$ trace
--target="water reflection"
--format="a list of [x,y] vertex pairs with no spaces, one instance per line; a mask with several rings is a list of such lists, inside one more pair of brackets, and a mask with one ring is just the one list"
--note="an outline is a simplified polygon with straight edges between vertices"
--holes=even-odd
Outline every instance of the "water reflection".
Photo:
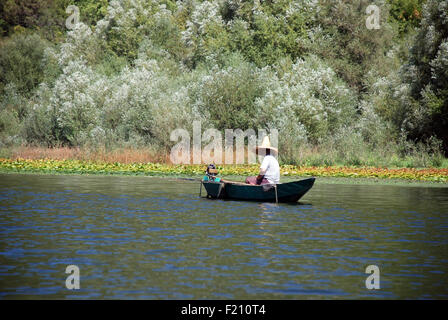
[[[370,185],[326,185],[317,183],[301,202],[295,205],[230,201],[214,201],[198,197],[197,182],[143,177],[0,175],[0,297],[5,298],[225,298],[249,299],[290,298],[447,298],[448,226],[448,189]],[[381,290],[371,292],[365,288],[365,267],[370,264],[379,265],[381,272]],[[81,272],[81,288],[78,292],[65,289],[65,267],[70,264],[79,265]]]

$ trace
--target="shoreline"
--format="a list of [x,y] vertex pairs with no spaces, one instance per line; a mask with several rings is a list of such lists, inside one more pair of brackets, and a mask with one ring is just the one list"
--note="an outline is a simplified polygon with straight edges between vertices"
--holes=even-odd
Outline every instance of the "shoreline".
[[[59,175],[63,174],[70,175],[136,176],[168,178],[180,178],[201,179],[204,173],[206,165],[174,165],[155,163],[135,163],[129,164],[85,161],[75,160],[58,160],[42,159],[38,160],[24,159],[12,159],[0,158],[0,174],[48,174]],[[424,169],[396,168],[391,169],[366,167],[305,167],[286,165],[281,165],[281,172],[282,183],[312,176],[317,178],[321,183],[330,184],[374,184],[431,186],[448,187],[448,169],[440,169],[428,168]],[[236,181],[244,181],[246,176],[257,174],[258,165],[218,165],[219,176]]]
[[[203,175],[173,174],[148,174],[142,173],[138,174],[120,173],[81,173],[53,171],[14,171],[2,170],[0,167],[0,175],[29,175],[44,176],[59,175],[86,177],[111,177],[134,178],[147,178],[170,179],[199,182]],[[316,183],[330,185],[370,185],[420,187],[435,188],[448,188],[448,184],[444,183],[427,181],[396,179],[359,178],[337,177],[316,177]],[[285,177],[281,176],[281,182],[284,183],[311,177],[309,176],[291,176]],[[244,182],[245,176],[225,176],[228,180]]]

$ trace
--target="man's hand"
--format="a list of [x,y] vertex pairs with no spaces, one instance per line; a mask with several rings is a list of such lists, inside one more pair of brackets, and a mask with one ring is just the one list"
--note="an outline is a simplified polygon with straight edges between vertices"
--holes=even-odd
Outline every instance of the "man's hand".
[[260,172],[258,176],[257,177],[257,184],[261,184],[262,181],[264,177],[266,171],[265,169],[261,169],[260,167]]

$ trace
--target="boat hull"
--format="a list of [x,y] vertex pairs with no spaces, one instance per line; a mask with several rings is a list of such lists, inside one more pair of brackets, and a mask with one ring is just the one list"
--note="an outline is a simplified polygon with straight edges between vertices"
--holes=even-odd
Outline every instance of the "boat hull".
[[226,182],[202,182],[207,192],[207,197],[218,199],[229,199],[250,201],[271,202],[296,202],[311,189],[315,181],[315,177],[292,182],[279,184],[277,186],[277,197],[276,194],[274,185],[250,185],[238,183]]

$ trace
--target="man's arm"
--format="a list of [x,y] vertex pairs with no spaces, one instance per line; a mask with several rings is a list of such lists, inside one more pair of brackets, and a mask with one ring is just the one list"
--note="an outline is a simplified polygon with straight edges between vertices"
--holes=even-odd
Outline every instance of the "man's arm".
[[267,157],[265,157],[262,162],[262,163],[260,167],[260,172],[258,176],[257,177],[257,182],[260,184],[267,170],[269,165],[269,161]]
[[260,168],[260,172],[258,176],[257,177],[257,181],[261,182],[266,172],[266,169]]

